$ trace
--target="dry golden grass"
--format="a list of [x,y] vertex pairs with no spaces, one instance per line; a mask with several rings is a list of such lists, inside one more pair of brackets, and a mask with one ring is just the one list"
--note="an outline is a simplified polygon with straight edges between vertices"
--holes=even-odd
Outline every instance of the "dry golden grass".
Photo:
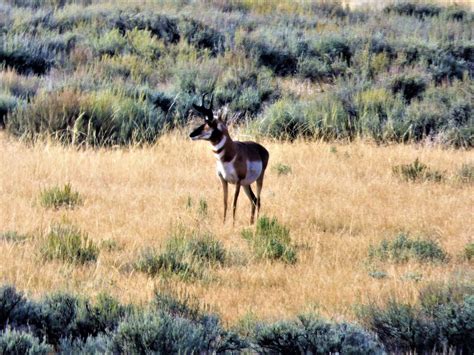
[[[155,146],[144,148],[81,150],[44,143],[30,148],[0,133],[0,232],[11,230],[36,235],[35,240],[16,244],[0,241],[0,282],[14,284],[34,297],[57,289],[93,296],[106,291],[124,302],[143,303],[150,300],[156,287],[169,287],[195,295],[221,314],[227,324],[234,324],[249,312],[262,319],[290,317],[312,309],[337,320],[354,318],[354,305],[363,302],[384,300],[391,295],[413,303],[416,299],[418,289],[428,282],[456,277],[473,278],[473,266],[460,257],[465,244],[473,241],[473,186],[459,184],[450,179],[443,183],[405,183],[393,176],[391,166],[413,162],[416,157],[432,167],[452,174],[464,163],[474,161],[474,152],[401,145],[379,147],[361,142],[345,145],[310,142],[283,143],[265,142],[272,156],[262,195],[264,214],[276,217],[290,228],[292,237],[299,246],[299,262],[295,266],[251,260],[245,265],[235,265],[212,271],[211,281],[186,282],[174,279],[167,282],[132,271],[129,266],[145,248],[159,248],[178,224],[210,231],[230,250],[250,255],[246,242],[240,236],[241,229],[248,226],[250,205],[245,195],[241,194],[235,228],[230,221],[222,225],[222,191],[214,170],[214,160],[207,143],[190,141],[178,133],[164,136]],[[383,265],[390,277],[381,281],[368,276],[367,251],[371,245],[400,231],[435,237],[452,257],[447,264],[421,264],[412,262],[402,265]],[[88,232],[90,237],[97,242],[113,238],[121,249],[114,251],[102,250],[97,263],[86,266],[65,265],[59,262],[43,262],[38,255],[38,238],[51,223],[68,220]],[[37,198],[42,188],[68,182],[84,196],[84,205],[73,210],[46,210],[39,205]],[[202,197],[209,203],[208,217],[201,217],[195,208],[186,208],[188,197],[197,202]],[[290,164],[293,173],[280,177],[271,167],[277,163]],[[402,279],[407,272],[418,272],[423,275],[420,283]]]

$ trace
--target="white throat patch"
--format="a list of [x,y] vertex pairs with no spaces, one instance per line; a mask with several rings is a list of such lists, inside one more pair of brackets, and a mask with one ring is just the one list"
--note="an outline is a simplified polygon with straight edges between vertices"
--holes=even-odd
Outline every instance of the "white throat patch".
[[227,140],[226,136],[222,136],[224,137],[215,145],[213,145],[213,151],[216,152],[222,148],[225,144]]

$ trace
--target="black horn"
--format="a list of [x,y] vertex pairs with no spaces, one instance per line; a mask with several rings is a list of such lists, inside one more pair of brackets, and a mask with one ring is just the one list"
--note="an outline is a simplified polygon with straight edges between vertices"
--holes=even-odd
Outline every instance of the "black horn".
[[201,106],[199,106],[193,103],[193,105],[194,109],[205,116],[205,120],[208,121],[213,121],[214,117],[213,114],[213,95],[211,95],[210,104],[209,108],[205,108],[205,98],[207,94],[208,93],[204,93],[202,96],[202,102]]

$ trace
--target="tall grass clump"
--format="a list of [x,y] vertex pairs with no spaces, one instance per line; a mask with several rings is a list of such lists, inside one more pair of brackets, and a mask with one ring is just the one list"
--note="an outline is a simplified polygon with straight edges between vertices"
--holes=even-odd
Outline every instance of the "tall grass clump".
[[397,176],[406,181],[415,182],[432,181],[437,182],[441,182],[444,178],[444,174],[436,170],[430,169],[427,165],[420,162],[418,158],[411,164],[403,164],[392,167],[393,174]]
[[50,231],[43,238],[40,248],[40,255],[46,260],[52,260],[57,259],[65,262],[83,264],[96,261],[99,254],[99,249],[93,241],[89,239],[88,235],[72,225],[57,224],[52,226]]
[[255,231],[251,229],[244,229],[242,232],[242,237],[247,240],[257,258],[282,261],[289,264],[294,264],[297,260],[297,255],[296,250],[292,243],[290,236],[290,232],[288,228],[278,222],[276,218],[262,217],[257,220]]
[[372,259],[391,262],[400,263],[413,259],[420,262],[442,262],[447,261],[448,255],[436,241],[428,239],[414,238],[409,237],[407,234],[400,234],[392,240],[383,239],[378,246],[371,246],[369,250],[369,257]]
[[51,208],[58,209],[62,207],[71,208],[82,204],[83,200],[78,191],[73,191],[71,184],[68,183],[63,186],[55,186],[48,188],[42,190],[40,194],[39,199],[41,206],[47,208]]
[[155,250],[145,250],[135,264],[135,268],[152,276],[159,274],[166,275],[175,274],[185,279],[203,277],[205,270],[211,267],[224,266],[227,259],[227,252],[219,241],[209,234],[203,234],[193,231],[189,233],[184,230],[179,230],[167,240],[163,251],[159,253]]

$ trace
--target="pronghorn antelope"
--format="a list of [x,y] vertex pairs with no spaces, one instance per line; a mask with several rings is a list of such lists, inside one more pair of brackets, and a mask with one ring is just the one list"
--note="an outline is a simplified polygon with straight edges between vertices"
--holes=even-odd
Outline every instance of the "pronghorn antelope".
[[[210,98],[210,108],[205,108],[205,99],[206,93],[202,98],[202,105],[200,106],[193,104],[193,107],[204,116],[205,123],[194,130],[190,135],[191,140],[208,140],[212,145],[212,150],[217,161],[217,174],[221,181],[223,189],[224,201],[224,208],[223,221],[225,222],[227,210],[228,190],[228,183],[236,185],[233,203],[233,221],[235,224],[235,217],[237,201],[241,186],[242,186],[252,205],[250,223],[253,224],[254,220],[255,210],[257,207],[257,219],[259,213],[261,201],[261,193],[265,170],[267,166],[269,158],[269,153],[264,147],[257,143],[249,141],[245,142],[233,141],[221,116],[215,116],[212,108],[213,97]],[[256,182],[256,197],[251,188],[251,184]]]

